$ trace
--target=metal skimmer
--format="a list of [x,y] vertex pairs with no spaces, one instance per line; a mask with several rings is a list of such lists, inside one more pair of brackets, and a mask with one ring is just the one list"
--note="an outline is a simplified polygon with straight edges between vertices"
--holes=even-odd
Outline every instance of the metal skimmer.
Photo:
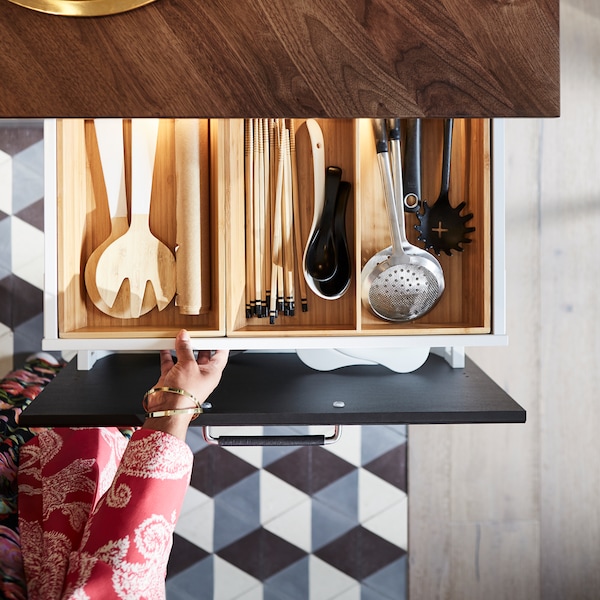
[[390,163],[385,119],[374,119],[373,126],[375,135],[377,155],[383,182],[385,202],[390,224],[392,246],[374,255],[364,266],[361,274],[362,286],[362,301],[377,316],[383,319],[393,321],[408,321],[421,317],[433,308],[443,293],[445,285],[442,269],[438,261],[427,252],[410,244],[406,238],[404,220],[399,218],[396,198],[403,198],[399,126],[398,120],[394,120],[390,136],[392,141],[394,177]]

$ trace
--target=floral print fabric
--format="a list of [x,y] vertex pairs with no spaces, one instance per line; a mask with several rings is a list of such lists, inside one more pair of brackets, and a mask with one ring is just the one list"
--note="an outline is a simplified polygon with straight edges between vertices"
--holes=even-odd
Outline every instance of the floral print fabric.
[[165,598],[165,578],[173,531],[190,479],[193,455],[185,443],[166,433],[141,429],[133,432],[114,428],[28,429],[19,427],[18,418],[21,412],[62,367],[35,360],[0,381],[0,597],[21,600],[140,598],[159,599]]
[[186,443],[166,433],[142,429],[135,432],[129,444],[117,429],[59,429],[44,431],[22,448],[19,472],[19,512],[23,555],[29,598],[35,600],[98,598],[105,599],[161,599],[165,597],[165,579],[173,532],[190,479],[193,456]]
[[19,456],[19,448],[41,430],[19,427],[19,415],[55,376],[62,368],[63,364],[52,364],[39,358],[31,358],[22,369],[13,371],[0,380],[0,598],[21,600],[27,597],[22,564],[20,541],[18,530],[17,499],[17,468]]

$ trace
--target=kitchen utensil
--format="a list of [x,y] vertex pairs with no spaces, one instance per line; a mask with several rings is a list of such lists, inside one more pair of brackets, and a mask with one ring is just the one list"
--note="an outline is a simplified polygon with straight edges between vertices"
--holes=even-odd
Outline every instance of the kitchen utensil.
[[[400,157],[396,150],[395,172],[397,171],[396,181],[393,180],[388,149],[388,139],[385,120],[375,118],[372,122],[375,136],[377,157],[381,174],[392,242],[390,254],[384,251],[378,260],[374,257],[366,264],[361,273],[362,293],[362,302],[377,316],[383,319],[393,321],[409,321],[421,317],[434,307],[444,290],[444,281],[442,269],[437,262],[419,254],[408,254],[404,249],[410,247],[404,232],[404,221],[399,219],[395,197],[403,198]],[[399,144],[399,140],[394,139],[394,147]]]
[[444,145],[443,149],[441,187],[439,197],[433,206],[429,206],[425,200],[422,204],[423,210],[417,214],[420,223],[414,227],[419,231],[418,240],[425,242],[425,248],[433,248],[434,252],[439,255],[443,252],[450,256],[453,250],[463,252],[461,245],[472,242],[466,235],[476,230],[474,227],[467,227],[465,223],[473,217],[472,213],[463,216],[459,214],[467,204],[463,200],[458,206],[452,207],[449,200],[449,190],[452,144],[453,119],[446,119],[444,126]]
[[283,257],[283,263],[285,279],[284,308],[284,314],[287,316],[294,316],[295,310],[294,269],[294,249],[293,236],[294,232],[293,227],[292,169],[290,147],[290,131],[285,127],[285,123],[282,123],[284,134],[284,157],[282,215]]
[[159,119],[132,119],[132,150],[131,223],[126,233],[114,241],[106,248],[99,261],[96,273],[96,282],[99,293],[108,306],[113,306],[120,288],[124,281],[128,279],[130,290],[129,307],[133,317],[140,316],[145,292],[149,283],[153,291],[158,309],[163,310],[171,301],[176,291],[176,271],[174,255],[169,248],[152,234],[149,225],[149,217],[154,163],[158,134]]
[[307,246],[305,262],[306,269],[316,282],[326,282],[335,275],[337,269],[336,242],[334,235],[334,219],[338,192],[342,174],[340,167],[331,166],[326,168],[325,179],[325,196],[322,214],[314,234]]
[[[407,212],[416,212],[419,208],[421,200],[421,119],[417,118],[412,118],[406,120],[406,137],[404,166],[403,170],[404,180],[403,210]],[[397,208],[401,211],[401,206]]]
[[392,119],[388,121],[390,126],[389,135],[389,143],[391,150],[390,156],[394,194],[396,201],[396,212],[403,240],[403,248],[404,252],[412,256],[420,256],[424,261],[428,261],[432,270],[437,273],[441,271],[441,267],[437,259],[428,252],[410,243],[406,237],[406,227],[402,207],[402,203],[398,200],[405,197],[403,185],[404,180],[401,156],[401,145],[400,119]]
[[[96,277],[98,262],[106,249],[118,238],[122,236],[129,228],[125,178],[125,166],[123,124],[123,119],[106,119],[94,119],[94,125],[106,191],[111,224],[111,231],[108,237],[95,249],[87,260],[84,275],[86,290],[90,298],[96,307],[104,313],[117,318],[132,318],[129,301],[129,292],[126,285],[122,287],[116,302],[111,307],[104,302],[97,288]],[[153,294],[149,293],[144,296],[140,314],[144,314],[150,311],[155,305]]]
[[[290,135],[290,157],[292,169],[292,195],[295,257],[298,264],[299,273],[302,268],[301,262],[302,258],[301,218],[300,213],[298,183],[298,174],[296,150],[295,125],[294,119],[290,119],[289,125]],[[301,275],[299,278],[301,308],[302,312],[308,312],[308,297],[305,278]]]
[[270,143],[270,119],[262,119],[263,157],[263,194],[261,200],[262,219],[263,227],[262,250],[262,258],[263,296],[261,307],[261,317],[267,317],[268,313],[269,298],[271,293],[269,283],[270,282],[269,273],[271,249],[271,233],[269,225],[271,217],[270,213],[271,155],[273,150]]
[[278,305],[278,295],[280,290],[280,286],[278,282],[282,259],[282,209],[284,178],[284,156],[283,152],[284,136],[283,130],[279,130],[279,150],[277,164],[277,172],[275,180],[275,197],[273,211],[272,261],[271,266],[271,293],[269,311],[269,316],[270,324],[274,324],[280,309]]
[[[351,260],[347,241],[345,221],[346,217],[346,210],[351,187],[350,182],[340,181],[339,187],[335,200],[335,209],[333,219],[333,229],[335,245],[337,267],[334,276],[326,281],[319,281],[315,280],[314,284],[321,297],[328,299],[336,299],[341,297],[348,289],[351,281]],[[329,176],[330,166],[326,175],[326,181]]]
[[20,6],[37,11],[53,15],[59,15],[67,17],[99,17],[111,15],[129,11],[153,2],[155,0],[127,0],[115,3],[114,0],[59,0],[48,3],[37,0],[9,0]]
[[[325,167],[324,144],[323,133],[318,123],[313,119],[309,119],[305,121],[305,126],[308,132],[312,156],[313,178],[313,218],[310,231],[308,236],[308,240],[312,240],[319,224],[320,217],[322,213],[325,202]],[[307,255],[310,244],[309,242],[305,247],[303,255],[303,273],[306,281],[309,287],[313,292],[318,293],[315,289],[313,277],[307,268]]]
[[254,216],[253,211],[254,203],[253,199],[254,187],[254,171],[253,167],[254,147],[254,138],[253,123],[252,119],[245,120],[245,230],[246,236],[245,240],[246,260],[246,284],[245,288],[246,296],[246,319],[255,316],[256,309],[255,302],[254,277]]
[[200,201],[200,133],[198,119],[174,119],[176,178],[176,213],[177,235],[176,269],[177,277],[177,305],[181,314],[194,315],[200,314],[202,307],[201,253],[202,246]]
[[[334,275],[337,267],[336,252],[336,245],[334,237],[334,221],[335,207],[341,174],[341,169],[337,167],[328,167],[325,179],[325,193],[322,207],[320,207],[320,214],[314,227],[306,248],[304,263],[306,272],[315,280],[323,282],[331,279]],[[317,204],[315,200],[315,215],[317,212]]]
[[254,191],[253,195],[254,205],[254,277],[256,316],[263,317],[263,281],[264,237],[265,233],[264,224],[264,141],[262,133],[262,123],[260,119],[254,119],[255,144],[254,145]]

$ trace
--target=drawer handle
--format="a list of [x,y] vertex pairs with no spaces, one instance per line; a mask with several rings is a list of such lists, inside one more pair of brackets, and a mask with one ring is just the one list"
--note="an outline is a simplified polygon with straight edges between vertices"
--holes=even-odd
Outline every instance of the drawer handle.
[[203,426],[202,429],[203,438],[207,443],[224,447],[229,446],[317,446],[331,444],[337,442],[341,436],[341,425],[335,425],[332,434],[328,436],[322,435],[275,435],[259,436],[255,435],[247,436],[234,436],[226,435],[215,437],[211,435],[209,426]]

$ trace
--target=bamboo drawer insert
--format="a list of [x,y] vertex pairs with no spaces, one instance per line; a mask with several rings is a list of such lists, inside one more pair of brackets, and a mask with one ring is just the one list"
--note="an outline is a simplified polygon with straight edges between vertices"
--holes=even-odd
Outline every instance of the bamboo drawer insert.
[[[361,269],[372,255],[390,245],[389,226],[371,126],[369,120],[319,120],[324,138],[326,164],[341,167],[343,180],[349,181],[352,186],[346,217],[346,227],[352,262],[352,276],[349,288],[341,298],[334,300],[323,299],[308,289],[308,312],[300,311],[297,295],[295,316],[279,316],[274,326],[265,318],[247,318],[245,309],[246,253],[243,233],[247,226],[246,222],[243,147],[244,125],[242,120],[221,122],[219,131],[227,147],[236,149],[233,162],[228,155],[218,173],[228,182],[218,187],[228,191],[220,197],[228,208],[228,231],[237,232],[227,243],[227,331],[229,336],[350,335],[422,335],[446,333],[458,334],[491,333],[491,235],[490,122],[482,119],[473,120],[457,119],[454,123],[450,183],[450,201],[453,206],[466,201],[462,214],[474,213],[467,225],[476,229],[467,236],[471,243],[462,245],[463,251],[437,257],[443,269],[446,287],[440,301],[431,312],[413,322],[384,322],[361,304]],[[433,205],[440,192],[444,120],[424,120],[422,124],[422,190],[424,199]],[[313,212],[313,178],[310,145],[301,120],[296,125],[299,202],[303,249],[308,240]],[[420,222],[414,213],[405,213],[408,240],[421,247],[415,227]],[[295,269],[295,290],[299,289],[303,275],[298,265]]]
[[[350,183],[345,224],[350,260],[350,284],[339,299],[324,299],[306,286],[298,251],[306,247],[313,218],[314,197],[313,154],[305,120],[285,121],[295,139],[296,197],[281,219],[296,231],[294,236],[280,240],[285,254],[290,260],[286,289],[293,285],[295,304],[294,316],[278,312],[273,324],[268,316],[248,315],[249,282],[257,281],[256,263],[269,272],[276,240],[269,201],[264,206],[264,242],[260,247],[248,209],[247,122],[241,119],[189,120],[199,131],[199,208],[187,218],[199,219],[199,278],[201,306],[197,314],[183,314],[176,296],[163,311],[155,307],[138,318],[118,318],[99,309],[90,298],[83,275],[90,256],[111,234],[111,217],[93,119],[61,119],[57,121],[57,234],[58,316],[59,338],[117,338],[172,337],[183,326],[195,337],[240,337],[240,348],[247,337],[414,335],[491,333],[492,297],[490,122],[485,119],[454,119],[449,198],[453,206],[466,202],[463,214],[472,213],[468,226],[475,228],[461,252],[437,256],[443,270],[446,287],[438,304],[428,314],[411,322],[388,322],[377,317],[361,303],[361,268],[374,254],[390,245],[389,226],[371,126],[369,120],[316,120],[323,134],[324,166],[340,167],[343,181]],[[178,184],[186,175],[176,157],[176,119],[160,119],[149,218],[150,232],[173,252],[177,261],[184,220],[177,223]],[[422,120],[422,197],[433,205],[440,192],[444,121],[440,119]],[[126,120],[124,126],[126,190],[131,205],[131,122]],[[420,224],[414,213],[403,213],[409,242],[422,247],[415,225]],[[305,295],[308,310],[302,311],[301,296]],[[263,274],[264,287],[271,279]],[[128,293],[126,282],[120,293]]]
[[[162,312],[156,308],[137,318],[116,318],[99,310],[90,299],[84,280],[85,268],[91,254],[111,233],[111,224],[106,191],[93,120],[65,119],[57,122],[57,200],[57,237],[59,332],[60,337],[169,337],[183,326],[196,336],[224,336],[224,314],[223,273],[224,250],[219,221],[223,216],[211,194],[210,127],[208,121],[193,121],[198,126],[200,186],[199,230],[201,237],[201,261],[202,305],[197,315],[182,314],[174,299]],[[175,121],[161,118],[159,128],[153,177],[149,219],[151,233],[174,252],[178,243],[176,221],[177,191],[175,149]],[[129,206],[131,202],[131,121],[124,121],[126,187]],[[119,294],[127,293],[127,283]]]

